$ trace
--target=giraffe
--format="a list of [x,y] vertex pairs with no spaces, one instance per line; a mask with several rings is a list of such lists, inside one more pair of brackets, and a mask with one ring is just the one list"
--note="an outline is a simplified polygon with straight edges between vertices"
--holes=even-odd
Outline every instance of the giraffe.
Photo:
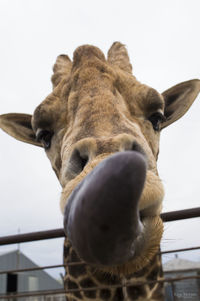
[[[18,140],[44,148],[62,188],[60,206],[64,216],[64,227],[66,235],[64,246],[64,261],[66,268],[64,284],[68,301],[104,300],[115,301],[164,300],[163,286],[161,282],[153,282],[162,278],[161,259],[158,255],[163,229],[163,224],[160,216],[164,194],[163,186],[157,170],[157,161],[159,150],[160,131],[182,117],[188,110],[196,98],[200,90],[200,80],[196,79],[183,82],[161,93],[150,87],[139,82],[133,74],[127,51],[124,45],[116,41],[109,49],[107,59],[101,50],[94,46],[84,44],[75,50],[72,62],[67,55],[59,55],[54,66],[52,80],[53,90],[35,110],[33,115],[17,113],[0,115],[0,128]],[[69,265],[68,263],[81,261],[85,264]],[[84,290],[88,286],[90,290]]]

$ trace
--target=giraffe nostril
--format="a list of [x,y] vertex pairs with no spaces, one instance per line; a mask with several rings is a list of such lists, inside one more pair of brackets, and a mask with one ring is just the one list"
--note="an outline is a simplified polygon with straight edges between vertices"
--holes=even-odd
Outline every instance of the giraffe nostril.
[[80,155],[79,158],[82,170],[83,170],[86,165],[88,161],[88,157],[87,156],[83,156],[83,157],[79,154]]
[[74,149],[74,150],[70,159],[69,164],[69,168],[71,173],[75,175],[79,174],[84,168],[87,164],[89,160],[89,159],[88,155],[84,154],[80,154],[82,153],[77,149]]
[[141,146],[135,141],[132,143],[131,150],[136,151],[142,153],[143,153],[143,150]]
[[135,140],[132,144],[131,149],[133,151],[139,152],[141,154],[146,158],[144,159],[148,159],[146,157],[146,154],[142,147],[141,145],[140,147],[140,143],[139,145]]

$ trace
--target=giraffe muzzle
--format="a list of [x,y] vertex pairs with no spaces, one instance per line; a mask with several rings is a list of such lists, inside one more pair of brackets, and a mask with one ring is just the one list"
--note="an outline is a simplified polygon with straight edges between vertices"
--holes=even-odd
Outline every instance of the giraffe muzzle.
[[81,258],[86,262],[91,264],[108,266],[122,264],[132,259],[137,252],[137,240],[142,230],[142,225],[140,221],[139,214],[138,203],[143,190],[146,176],[146,161],[144,155],[136,151],[126,151],[117,153],[105,159],[96,166],[77,186],[71,194],[68,200],[64,216],[64,226],[66,234],[71,242],[73,247]]

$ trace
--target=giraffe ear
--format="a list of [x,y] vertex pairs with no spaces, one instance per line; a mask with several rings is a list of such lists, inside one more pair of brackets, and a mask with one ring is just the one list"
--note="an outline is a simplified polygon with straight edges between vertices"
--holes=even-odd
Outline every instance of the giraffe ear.
[[27,143],[42,147],[42,144],[39,142],[37,142],[35,134],[32,128],[31,121],[32,115],[27,114],[11,113],[9,114],[0,115],[0,128],[8,134],[18,140]]
[[200,91],[200,80],[196,79],[192,80],[190,80],[179,84],[174,86],[162,93],[163,96],[165,101],[165,109],[164,114],[166,118],[166,119],[162,124],[162,128],[164,128],[171,124],[183,116],[189,109],[198,95]]

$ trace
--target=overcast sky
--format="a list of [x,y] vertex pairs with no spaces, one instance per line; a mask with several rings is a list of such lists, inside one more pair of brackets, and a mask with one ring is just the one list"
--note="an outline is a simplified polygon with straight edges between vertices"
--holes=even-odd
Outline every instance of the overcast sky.
[[[154,0],[92,1],[32,0],[0,0],[0,113],[19,112],[32,114],[35,108],[51,91],[51,84],[50,80],[53,65],[58,54],[66,53],[71,57],[77,46],[84,44],[92,44],[102,49],[105,54],[114,41],[120,41],[127,46],[134,72],[139,81],[149,85],[161,92],[182,81],[200,77],[200,20],[199,16],[200,8],[200,0],[170,0],[166,1]],[[34,146],[19,142],[0,131],[0,236],[15,234],[20,229],[21,233],[62,227],[62,217],[59,207],[59,200],[61,188],[42,149]],[[200,150],[200,97],[198,97],[188,113],[183,118],[166,129],[162,133],[158,168],[166,190],[163,211],[175,210],[200,206],[199,188]],[[163,249],[179,248],[200,245],[200,238],[199,234],[200,224],[199,219],[190,220],[166,224],[166,229],[163,241]],[[62,262],[62,239],[21,245],[22,251],[40,265],[55,264]],[[200,257],[198,251],[188,253],[179,253],[181,257],[200,261]],[[8,250],[12,247],[3,247],[2,251]],[[168,256],[165,260],[172,258]]]

